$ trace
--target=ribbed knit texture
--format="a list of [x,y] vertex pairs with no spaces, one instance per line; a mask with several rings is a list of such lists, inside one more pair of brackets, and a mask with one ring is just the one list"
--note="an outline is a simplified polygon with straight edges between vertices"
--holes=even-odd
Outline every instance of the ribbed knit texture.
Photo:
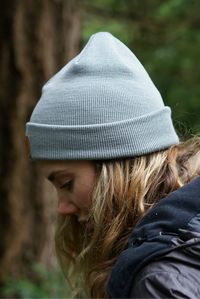
[[179,142],[172,123],[170,108],[165,106],[159,93],[144,68],[132,52],[121,42],[109,33],[101,32],[92,36],[82,51],[45,84],[42,91],[42,95],[33,112],[30,120],[27,124],[26,133],[29,139],[32,159],[53,159],[57,160],[74,159],[105,159],[137,156],[167,148],[171,145]]

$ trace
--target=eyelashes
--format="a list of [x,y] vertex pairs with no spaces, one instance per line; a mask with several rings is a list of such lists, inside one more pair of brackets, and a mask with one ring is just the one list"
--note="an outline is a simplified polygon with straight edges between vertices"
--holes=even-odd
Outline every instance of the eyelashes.
[[71,180],[66,182],[59,188],[61,189],[65,188],[66,189],[69,191],[72,191],[73,189],[73,180]]

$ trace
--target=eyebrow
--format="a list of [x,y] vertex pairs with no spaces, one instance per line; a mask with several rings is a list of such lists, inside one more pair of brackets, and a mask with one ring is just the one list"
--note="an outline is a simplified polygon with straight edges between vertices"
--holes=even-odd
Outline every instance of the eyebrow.
[[57,172],[53,172],[46,178],[50,181],[53,182],[56,178],[56,176],[63,173],[65,171],[55,171]]
[[48,177],[47,179],[52,182],[53,181],[55,180],[55,173],[51,173]]

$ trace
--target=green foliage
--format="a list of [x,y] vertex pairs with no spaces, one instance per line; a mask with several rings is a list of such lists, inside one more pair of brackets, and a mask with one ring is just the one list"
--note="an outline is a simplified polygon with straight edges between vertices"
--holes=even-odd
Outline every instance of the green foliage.
[[86,42],[90,35],[98,31],[109,31],[124,42],[129,47],[130,47],[139,59],[144,65],[156,85],[163,96],[164,102],[172,108],[174,122],[177,129],[181,135],[189,135],[192,133],[200,132],[200,119],[199,115],[200,105],[200,87],[199,80],[200,76],[199,57],[200,41],[199,20],[200,2],[195,0],[145,0],[141,1],[135,0],[84,0],[85,14],[83,30],[83,41]]
[[162,19],[167,19],[176,18],[180,16],[185,13],[184,12],[186,7],[189,3],[189,1],[187,0],[171,0],[163,2],[158,8],[157,13],[157,15]]
[[50,270],[50,271],[40,264],[34,264],[31,269],[31,271],[34,276],[35,277],[31,280],[25,277],[20,279],[12,278],[9,279],[1,292],[5,298],[25,298],[23,299],[32,298],[73,298],[73,295],[62,273],[56,268]]

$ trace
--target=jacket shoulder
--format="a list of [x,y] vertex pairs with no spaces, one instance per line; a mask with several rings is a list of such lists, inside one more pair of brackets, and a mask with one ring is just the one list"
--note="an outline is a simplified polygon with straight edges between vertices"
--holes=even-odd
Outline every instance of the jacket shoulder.
[[200,262],[196,260],[192,259],[183,252],[176,251],[170,253],[156,261],[152,262],[148,265],[143,268],[136,276],[134,280],[133,285],[131,292],[130,298],[189,298],[194,298],[195,299],[200,298]]

